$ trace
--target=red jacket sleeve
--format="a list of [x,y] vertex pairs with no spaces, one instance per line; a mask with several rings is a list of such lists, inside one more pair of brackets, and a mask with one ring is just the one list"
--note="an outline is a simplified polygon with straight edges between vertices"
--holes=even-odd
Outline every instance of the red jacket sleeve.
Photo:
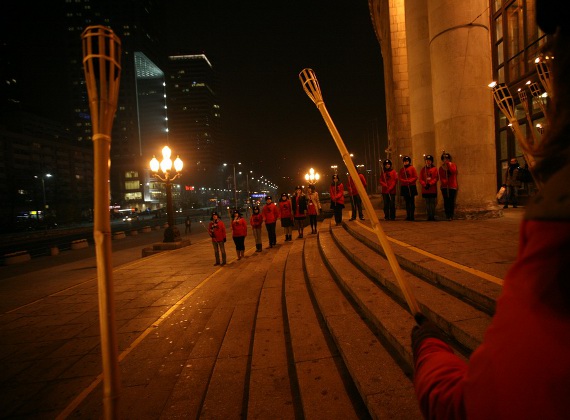
[[458,357],[448,345],[439,339],[429,338],[421,343],[415,363],[414,385],[422,414],[427,419],[465,419],[465,412],[463,394],[468,365]]

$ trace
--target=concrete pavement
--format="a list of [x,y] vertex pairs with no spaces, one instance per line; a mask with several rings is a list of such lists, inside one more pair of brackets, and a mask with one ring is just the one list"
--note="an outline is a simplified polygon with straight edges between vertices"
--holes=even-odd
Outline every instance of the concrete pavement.
[[[356,270],[344,260],[360,256],[370,263],[371,235],[367,222],[350,222],[346,211],[343,228],[331,227],[328,219],[321,223],[319,237],[305,233],[305,238],[285,242],[278,226],[278,246],[268,251],[265,231],[263,252],[255,254],[252,235],[246,239],[246,257],[237,262],[231,238],[226,244],[229,265],[215,268],[210,238],[195,240],[190,247],[166,252],[115,267],[113,272],[121,383],[118,405],[122,418],[372,418],[387,414],[392,418],[420,418],[411,385],[409,367],[409,335],[413,321],[405,311],[393,321],[388,320],[403,307],[396,297],[391,311],[377,314],[379,306],[392,305],[379,291],[391,286],[363,286]],[[29,297],[17,287],[29,274],[12,277],[10,290],[3,289],[3,300],[16,301],[19,305],[3,306],[1,327],[2,393],[1,414],[7,418],[102,418],[103,407],[96,278],[93,267],[81,268],[71,263],[66,267],[44,269],[40,275],[52,284],[45,295]],[[524,208],[503,210],[504,217],[495,219],[424,222],[419,214],[416,222],[381,222],[404,268],[419,271],[442,282],[455,282],[453,295],[464,291],[471,294],[466,300],[477,309],[465,309],[463,301],[453,305],[453,315],[439,315],[433,292],[415,286],[424,306],[442,319],[453,318],[448,326],[463,347],[476,346],[489,319],[485,307],[500,292],[501,280],[516,257],[519,225]],[[482,324],[457,326],[454,321],[465,311],[482,311]],[[361,322],[369,313],[369,325]]]

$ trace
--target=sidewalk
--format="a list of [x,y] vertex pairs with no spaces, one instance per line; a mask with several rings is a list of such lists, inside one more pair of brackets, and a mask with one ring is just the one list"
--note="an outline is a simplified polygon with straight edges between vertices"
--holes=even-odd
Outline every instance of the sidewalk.
[[[246,258],[237,262],[231,237],[227,241],[228,266],[215,268],[210,238],[194,242],[188,247],[158,254],[117,267],[113,271],[121,380],[119,403],[122,418],[142,419],[169,418],[369,418],[369,399],[347,384],[352,373],[343,368],[341,358],[319,327],[322,323],[305,284],[303,265],[316,263],[308,259],[307,246],[318,248],[316,234],[284,244],[282,230],[278,227],[278,247],[268,250],[265,231],[263,252],[256,254],[251,234],[246,239]],[[96,275],[94,267],[79,269],[74,265],[67,270],[74,275],[75,282],[59,288],[55,286],[50,294],[1,315],[0,333],[4,339],[0,355],[4,368],[0,375],[3,393],[0,409],[2,416],[24,418],[101,418],[103,414]],[[426,268],[433,261],[448,265],[450,272],[464,271],[500,282],[516,257],[519,225],[524,209],[504,210],[504,217],[497,219],[430,222],[382,221],[381,226],[394,243],[425,260]],[[418,412],[407,384],[402,401],[406,401],[404,412],[414,419]],[[350,222],[346,211],[343,222],[348,226],[355,224],[365,232],[368,222]],[[54,282],[49,273],[56,268],[42,271],[41,275]],[[328,226],[325,220],[319,228],[324,236]]]

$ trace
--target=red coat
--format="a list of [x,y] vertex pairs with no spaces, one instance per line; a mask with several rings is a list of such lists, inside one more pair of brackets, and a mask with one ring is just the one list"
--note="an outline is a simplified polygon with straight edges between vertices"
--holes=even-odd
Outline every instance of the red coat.
[[419,178],[422,188],[421,190],[422,194],[437,194],[437,183],[439,178],[438,173],[439,173],[437,168],[433,166],[429,167],[425,166],[421,169]]
[[265,204],[262,210],[262,214],[265,222],[267,226],[267,224],[276,223],[280,216],[279,210],[277,206],[272,202],[269,204]]
[[381,194],[396,194],[396,189],[398,177],[397,173],[393,168],[388,171],[384,171],[381,176],[379,183],[381,186]]
[[329,192],[330,192],[331,203],[340,204],[344,205],[344,187],[341,181],[337,183],[332,183],[330,186]]
[[446,188],[454,189],[458,189],[457,176],[457,165],[452,162],[448,162],[448,166],[447,170],[442,167],[439,168],[440,187],[442,190]]
[[287,199],[289,200],[280,200],[278,203],[280,215],[281,220],[282,219],[293,219],[292,204],[291,200]]
[[399,172],[399,178],[400,184],[401,186],[405,186],[416,185],[418,178],[417,172],[414,166],[410,165],[407,167],[402,167]]
[[214,223],[214,221],[211,221],[208,226],[208,232],[212,238],[213,243],[214,242],[223,242],[226,238],[226,230],[225,225],[221,219],[217,219],[217,223]]
[[263,221],[263,217],[261,213],[261,212],[257,214],[254,213],[250,218],[250,225],[251,225],[253,229],[260,229],[262,225]]
[[245,219],[241,217],[240,217],[236,220],[237,219],[232,219],[231,223],[232,235],[234,237],[243,237],[247,236],[247,223]]
[[472,355],[468,365],[454,355],[450,347],[438,339],[431,338],[423,341],[419,348],[414,383],[422,412],[426,418],[511,419],[551,419],[568,418],[570,411],[570,295],[567,264],[570,241],[570,221],[527,220],[522,222],[520,230],[520,241],[517,259],[506,275],[502,294],[497,301],[496,312],[482,344]]
[[[352,196],[358,195],[358,191],[354,182],[352,178],[349,175],[349,194]],[[367,187],[367,183],[365,178],[363,174],[359,173],[359,177],[365,189]]]

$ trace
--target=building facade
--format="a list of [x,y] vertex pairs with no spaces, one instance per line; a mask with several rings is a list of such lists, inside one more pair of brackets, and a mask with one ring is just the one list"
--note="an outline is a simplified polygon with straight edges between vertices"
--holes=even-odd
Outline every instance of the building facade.
[[218,82],[216,73],[212,64],[205,54],[190,54],[186,55],[172,55],[168,57],[168,69],[167,92],[169,127],[169,139],[173,149],[176,149],[184,161],[186,169],[182,179],[186,185],[197,185],[220,186],[220,169],[222,162],[222,156],[225,145],[222,136],[222,124],[221,109],[218,92]]
[[[515,156],[524,164],[522,153],[504,117],[495,105],[489,84],[495,79],[513,88],[525,85],[526,81],[539,79],[533,63],[544,37],[534,22],[534,0],[491,1],[473,0],[458,3],[447,0],[408,2],[404,0],[370,0],[369,4],[373,23],[381,48],[384,62],[389,150],[397,167],[401,166],[399,155],[410,155],[416,167],[423,167],[423,155],[431,154],[438,158],[445,151],[451,154],[459,169],[458,211],[472,217],[496,214],[497,205],[495,196],[509,157]],[[529,121],[538,122],[544,117],[539,106],[534,103]],[[517,105],[521,122],[528,132],[535,129],[524,123],[525,116],[521,105]]]

